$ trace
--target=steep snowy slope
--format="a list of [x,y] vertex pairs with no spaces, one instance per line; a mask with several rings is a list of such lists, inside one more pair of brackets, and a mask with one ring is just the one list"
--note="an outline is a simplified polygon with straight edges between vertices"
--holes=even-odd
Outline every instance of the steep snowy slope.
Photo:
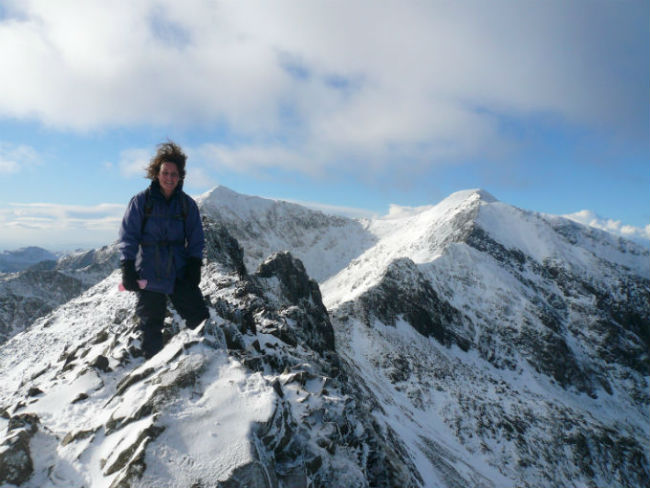
[[52,270],[28,270],[17,273],[0,275],[0,345],[18,332],[23,330],[37,318],[45,315],[60,305],[80,294],[84,289],[83,285],[76,279]]
[[524,211],[498,201],[483,190],[469,190],[455,193],[437,205],[418,209],[416,213],[376,219],[369,224],[368,231],[377,237],[378,242],[354,260],[337,276],[333,276],[321,283],[327,307],[334,307],[343,300],[349,300],[377,282],[389,263],[398,258],[406,257],[418,264],[434,262],[451,244],[462,242],[471,237],[477,243],[481,232],[507,250],[522,253],[541,265],[553,262],[570,263],[574,269],[580,268],[583,274],[593,274],[595,279],[607,279],[606,272],[599,269],[603,266],[619,265],[631,273],[647,279],[650,275],[650,252],[638,245],[607,233],[583,226],[567,219]]
[[[482,191],[458,192],[440,204],[393,222],[385,218],[369,228],[382,236],[378,243],[322,285],[324,300],[331,313],[340,353],[359,369],[359,375],[371,381],[383,404],[392,405],[395,413],[383,420],[403,435],[411,450],[425,459],[440,451],[421,439],[449,439],[442,451],[459,452],[461,446],[471,453],[471,461],[493,467],[518,486],[643,486],[649,472],[648,361],[650,318],[648,252],[630,242],[557,218],[523,211],[499,202]],[[454,480],[464,475],[456,465],[448,471]],[[456,486],[448,479],[442,486]]]
[[117,242],[113,244],[90,250],[77,252],[69,254],[59,259],[54,268],[56,270],[71,277],[76,278],[88,287],[93,286],[107,277],[119,266],[119,252],[117,246]]

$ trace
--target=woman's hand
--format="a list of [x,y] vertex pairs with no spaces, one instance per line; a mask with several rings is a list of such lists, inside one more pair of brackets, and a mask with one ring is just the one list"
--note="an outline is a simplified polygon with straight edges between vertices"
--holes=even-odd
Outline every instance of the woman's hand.
[[121,262],[122,278],[122,283],[125,289],[129,291],[138,291],[140,288],[138,284],[138,275],[135,268],[135,264],[134,260],[126,260]]

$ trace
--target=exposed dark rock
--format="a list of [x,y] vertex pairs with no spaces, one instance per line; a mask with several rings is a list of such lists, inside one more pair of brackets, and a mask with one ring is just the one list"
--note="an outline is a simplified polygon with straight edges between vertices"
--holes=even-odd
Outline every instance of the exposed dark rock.
[[462,313],[445,301],[441,300],[429,282],[417,268],[414,262],[406,257],[394,261],[389,265],[379,284],[359,297],[354,307],[358,308],[367,325],[371,326],[375,319],[387,325],[395,326],[398,319],[403,319],[425,337],[433,337],[441,343],[448,346],[454,343],[466,352],[471,345]]
[[85,400],[89,398],[89,396],[85,393],[80,393],[72,402],[73,404],[78,403]]
[[83,439],[85,439],[95,434],[95,430],[83,430],[73,433],[68,433],[61,442],[62,446],[65,446],[73,442]]
[[32,397],[36,396],[44,394],[43,393],[43,391],[36,387],[32,387],[28,389],[27,395],[28,397]]
[[233,237],[225,226],[209,218],[204,216],[203,222],[205,237],[205,254],[208,261],[220,263],[227,269],[232,270],[237,273],[239,277],[244,277],[247,273],[243,260],[244,256],[243,251],[237,240]]
[[156,438],[164,431],[163,427],[153,425],[141,431],[137,437],[133,441],[133,442],[123,447],[112,463],[104,467],[104,472],[107,476],[123,469],[131,459],[138,449],[142,449],[143,450],[147,443]]
[[[610,384],[596,366],[577,358],[584,354],[567,345],[575,341],[569,336],[576,335],[593,344],[600,358],[609,363],[617,362],[647,375],[650,370],[650,362],[648,354],[650,331],[650,281],[634,275],[625,275],[624,281],[614,281],[605,288],[604,284],[590,282],[569,264],[550,260],[540,264],[517,249],[507,249],[476,225],[465,241],[472,247],[492,257],[534,294],[530,298],[531,312],[549,332],[543,333],[530,323],[516,324],[518,332],[508,327],[492,328],[493,333],[501,337],[489,339],[489,342],[515,345],[536,370],[548,375],[565,388],[574,388],[595,397],[598,385],[611,392]],[[505,363],[500,351],[511,357],[507,350],[480,345],[479,350],[496,366]],[[580,308],[588,300],[596,301],[589,311],[591,318],[589,324],[573,322],[572,317],[588,313]],[[568,235],[572,235],[576,230],[569,226]],[[609,269],[611,264],[603,262],[603,269]],[[585,334],[585,326],[593,333]],[[586,297],[582,302],[574,297]]]
[[7,429],[7,435],[0,445],[0,483],[9,483],[15,485],[20,485],[24,483],[31,477],[34,468],[30,448],[30,441],[33,435],[38,431],[39,419],[36,415],[30,414],[23,414],[10,417]]
[[107,372],[110,371],[109,363],[108,358],[102,355],[98,355],[90,364],[92,367],[98,370],[103,372]]
[[7,429],[9,431],[17,430],[21,429],[25,430],[31,434],[36,433],[40,421],[37,415],[28,413],[26,414],[18,414],[10,417]]
[[301,261],[293,257],[287,251],[275,254],[262,263],[254,276],[263,279],[277,278],[280,284],[280,301],[283,309],[281,313],[288,321],[296,324],[292,331],[300,341],[304,341],[310,348],[320,353],[335,350],[334,332],[326,309],[323,304],[318,284],[309,278]]
[[466,237],[465,242],[472,247],[491,256],[499,262],[508,266],[513,266],[521,270],[527,260],[526,256],[520,249],[508,249],[490,237],[481,227],[474,225],[470,234]]
[[22,430],[6,438],[0,447],[0,483],[9,483],[15,485],[20,485],[26,482],[31,476],[33,472],[33,463],[29,446],[30,440],[30,436],[26,431]]

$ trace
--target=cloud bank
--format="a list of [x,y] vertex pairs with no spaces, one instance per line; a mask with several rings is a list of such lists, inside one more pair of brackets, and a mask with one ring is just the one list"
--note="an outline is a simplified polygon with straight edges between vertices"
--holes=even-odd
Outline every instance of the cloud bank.
[[565,217],[582,224],[586,225],[638,242],[647,246],[650,242],[650,223],[643,228],[622,224],[620,221],[601,217],[592,211],[588,210],[583,210],[572,214],[564,215]]
[[[496,159],[515,150],[521,136],[511,126],[531,121],[550,120],[583,130],[601,131],[641,145],[648,141],[648,84],[647,1],[567,1],[514,2],[509,0],[448,2],[361,1],[205,1],[143,0],[139,1],[5,0],[0,18],[0,58],[5,76],[0,77],[0,118],[35,120],[56,129],[82,132],[132,126],[220,127],[233,137],[226,143],[216,141],[201,148],[216,164],[254,173],[274,167],[316,174],[333,169],[364,173],[382,171],[396,164],[419,168],[477,158]],[[16,163],[0,154],[0,172],[16,171]],[[133,170],[126,160],[119,166],[127,173]]]
[[103,204],[91,206],[60,205],[45,203],[18,204],[13,203],[5,208],[0,208],[0,227],[6,230],[0,237],[0,249],[11,249],[22,246],[27,242],[52,250],[70,250],[77,247],[91,248],[105,245],[115,241],[117,237],[118,228],[127,205]]

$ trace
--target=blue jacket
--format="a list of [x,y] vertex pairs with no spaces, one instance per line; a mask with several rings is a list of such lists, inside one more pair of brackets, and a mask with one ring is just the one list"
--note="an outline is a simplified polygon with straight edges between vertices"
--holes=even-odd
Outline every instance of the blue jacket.
[[[187,257],[196,257],[201,259],[204,247],[204,235],[198,208],[194,200],[183,192],[181,183],[168,201],[163,196],[158,181],[154,180],[148,188],[151,212],[142,228],[147,200],[147,190],[140,192],[130,200],[119,230],[119,248],[121,260],[135,260],[136,268],[140,278],[147,280],[147,290],[169,294],[173,293],[175,280],[184,278]],[[183,204],[181,199],[185,199],[186,217],[183,222]]]

